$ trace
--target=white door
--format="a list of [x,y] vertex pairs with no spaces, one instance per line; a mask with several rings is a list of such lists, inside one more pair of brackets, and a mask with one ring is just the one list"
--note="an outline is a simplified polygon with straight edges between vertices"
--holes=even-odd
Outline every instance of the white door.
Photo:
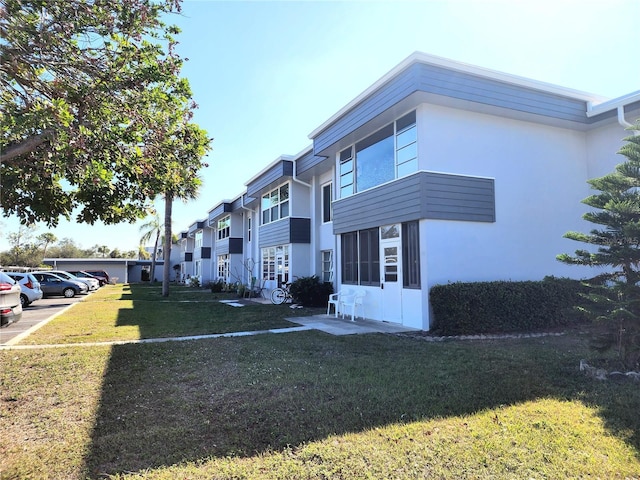
[[380,229],[381,234],[380,243],[381,292],[382,320],[397,323],[402,323],[402,262],[401,258],[402,256],[400,232],[401,232],[400,224],[385,226]]

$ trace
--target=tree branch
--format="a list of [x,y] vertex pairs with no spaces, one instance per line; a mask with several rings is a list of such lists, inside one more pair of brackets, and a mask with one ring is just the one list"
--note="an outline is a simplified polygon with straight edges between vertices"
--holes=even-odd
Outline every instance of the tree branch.
[[11,145],[6,148],[4,152],[0,152],[0,163],[5,164],[11,164],[18,157],[33,152],[38,147],[53,137],[55,131],[52,129],[46,129],[41,133],[30,137],[17,144]]

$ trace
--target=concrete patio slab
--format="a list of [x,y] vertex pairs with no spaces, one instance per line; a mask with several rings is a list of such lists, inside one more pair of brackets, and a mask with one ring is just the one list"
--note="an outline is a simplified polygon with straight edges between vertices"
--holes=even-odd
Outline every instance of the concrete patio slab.
[[288,317],[287,320],[334,335],[346,335],[370,333],[399,333],[419,330],[396,324],[387,322],[364,319],[356,319],[352,321],[348,319],[337,318],[331,315],[319,315],[300,317]]

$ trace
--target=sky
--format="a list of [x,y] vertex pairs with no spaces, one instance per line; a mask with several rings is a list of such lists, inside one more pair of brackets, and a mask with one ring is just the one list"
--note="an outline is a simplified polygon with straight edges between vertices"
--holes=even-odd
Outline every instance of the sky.
[[[639,0],[503,0],[271,1],[242,1],[183,0],[182,13],[168,19],[183,30],[178,37],[178,54],[188,59],[181,74],[190,82],[198,108],[193,119],[215,139],[201,175],[204,183],[198,198],[185,204],[177,200],[173,209],[173,232],[181,232],[195,221],[205,219],[209,210],[224,200],[235,198],[243,192],[247,181],[282,154],[295,155],[311,144],[308,134],[415,51],[613,98],[640,90],[640,64],[637,60]],[[98,244],[125,251],[138,249],[141,221],[135,224],[106,225],[86,225],[63,221],[54,229],[39,225],[35,234],[53,232],[59,239],[72,238],[82,249]],[[0,251],[8,249],[7,234],[17,231],[18,221],[0,217]],[[163,203],[157,202],[161,216]]]

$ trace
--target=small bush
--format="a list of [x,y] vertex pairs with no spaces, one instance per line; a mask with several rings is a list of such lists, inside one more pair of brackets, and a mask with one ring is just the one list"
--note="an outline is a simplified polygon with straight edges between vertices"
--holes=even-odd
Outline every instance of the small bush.
[[329,295],[333,293],[333,284],[326,282],[321,282],[317,276],[312,276],[310,277],[302,277],[297,279],[291,284],[290,289],[294,302],[301,304],[306,307],[321,307],[326,306],[329,296]]
[[223,281],[222,280],[218,280],[214,282],[209,282],[208,286],[210,289],[212,293],[218,293],[222,292],[225,285]]
[[189,280],[189,286],[192,287],[199,288],[200,286],[200,279],[197,277],[191,277]]
[[585,316],[577,313],[573,308],[580,303],[580,293],[585,293],[588,289],[579,281],[565,278],[545,277],[544,281],[530,281],[512,282],[504,281],[448,284],[433,286],[430,291],[430,302],[433,310],[434,322],[432,330],[443,335],[452,335],[486,333],[526,331],[570,325],[585,322]]

